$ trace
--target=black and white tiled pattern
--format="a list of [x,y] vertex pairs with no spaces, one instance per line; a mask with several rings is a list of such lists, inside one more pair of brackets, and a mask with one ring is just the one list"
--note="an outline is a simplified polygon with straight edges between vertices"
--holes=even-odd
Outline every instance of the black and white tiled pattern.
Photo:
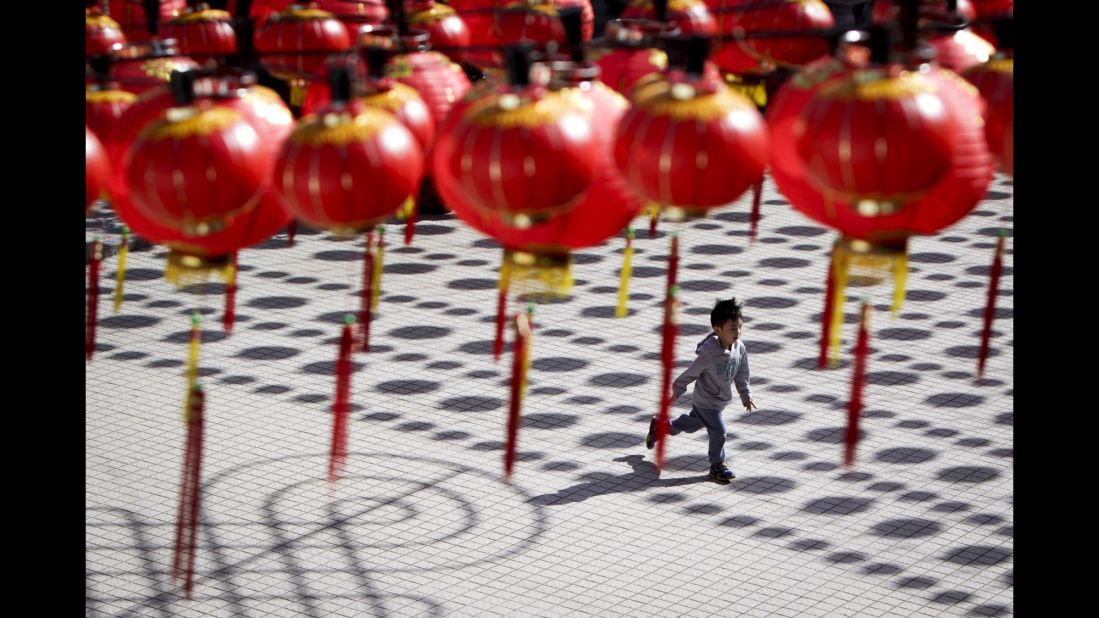
[[[872,616],[1009,615],[1013,613],[1013,259],[1009,239],[986,378],[976,381],[976,356],[995,235],[1013,226],[1011,180],[999,176],[973,214],[937,236],[911,240],[907,301],[896,320],[888,314],[892,286],[849,288],[843,364],[832,371],[815,369],[827,255],[834,234],[798,214],[767,183],[758,241],[748,244],[748,198],[681,227],[682,333],[677,345],[678,365],[688,364],[715,300],[732,295],[746,302],[746,332],[758,412],[727,409],[730,464],[740,477],[729,487],[706,482],[705,432],[671,438],[665,471],[658,475],[642,442],[659,386],[659,327],[670,223],[652,240],[639,219],[629,318],[613,319],[623,238],[577,253],[573,297],[537,306],[532,365],[513,483],[501,479],[511,351],[497,364],[491,355],[499,247],[446,215],[420,222],[412,247],[401,245],[402,225],[389,226],[380,312],[372,326],[372,352],[355,354],[350,456],[346,478],[332,486],[325,480],[336,343],[343,314],[358,309],[362,240],[337,240],[302,227],[292,249],[283,234],[242,253],[237,329],[228,336],[221,332],[221,283],[175,290],[162,279],[163,248],[131,252],[121,312],[110,312],[116,257],[104,260],[97,355],[86,371],[86,603],[88,616],[572,616]],[[183,442],[183,377],[190,312],[203,310],[202,380],[207,390],[207,442],[195,598],[184,602],[169,573]],[[862,434],[854,469],[841,466],[857,299],[865,294],[875,305]]]

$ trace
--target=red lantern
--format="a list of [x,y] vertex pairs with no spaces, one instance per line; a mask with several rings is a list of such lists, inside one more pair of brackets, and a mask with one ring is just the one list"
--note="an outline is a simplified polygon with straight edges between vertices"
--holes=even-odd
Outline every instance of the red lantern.
[[237,50],[236,34],[233,28],[231,15],[228,11],[211,9],[208,4],[202,3],[192,7],[188,7],[175,18],[165,23],[161,29],[162,38],[173,38],[177,40],[182,54],[198,57],[223,56],[235,54]]
[[928,42],[935,50],[939,64],[955,72],[962,72],[989,60],[995,52],[995,48],[991,43],[967,28],[951,34],[946,34],[930,38]]
[[[150,40],[153,36],[149,31],[149,25],[143,0],[109,0],[107,4],[109,16],[121,25],[120,26],[128,42],[141,42]],[[186,0],[159,0],[159,11],[156,20],[158,24],[170,20],[186,8]]]
[[672,70],[662,79],[635,90],[634,104],[619,124],[614,157],[634,191],[659,204],[683,209],[689,214],[731,203],[761,177],[768,158],[769,140],[766,126],[755,105],[745,97],[734,92],[714,76],[691,77],[678,70]]
[[104,148],[92,131],[86,127],[86,217],[90,212],[92,206],[96,200],[106,197],[111,183],[111,174],[109,161]]
[[[188,234],[157,222],[135,206],[126,193],[116,194],[112,204],[116,213],[135,233],[152,242],[165,244],[171,248],[167,278],[176,283],[193,278],[202,272],[225,267],[230,253],[266,240],[290,220],[279,203],[270,179],[277,150],[293,128],[293,117],[279,96],[268,88],[250,85],[252,81],[231,75],[198,78],[196,85],[197,95],[217,105],[240,113],[264,139],[262,146],[268,150],[264,156],[269,162],[263,174],[265,178],[258,203],[254,209],[233,218],[222,230],[204,235]],[[115,148],[124,154],[129,144],[145,124],[157,118],[174,104],[171,92],[165,87],[153,92],[128,110],[112,133],[117,142]],[[125,178],[118,164],[115,173],[118,183]]]
[[1013,91],[1013,58],[1004,56],[995,58],[987,62],[969,69],[962,75],[970,82],[975,85],[987,103],[984,126],[987,142],[990,150],[1004,172],[1013,175],[1013,143],[1012,134],[1014,100]]
[[448,156],[435,158],[436,165],[446,165],[455,182],[454,188],[487,216],[498,218],[515,227],[526,227],[575,206],[592,183],[599,160],[599,147],[591,118],[584,111],[579,101],[562,93],[549,92],[537,87],[506,87],[464,108],[446,137],[458,147],[449,150]]
[[801,113],[802,123],[796,129],[799,155],[806,164],[807,178],[822,192],[852,203],[867,215],[890,214],[905,204],[919,198],[947,173],[950,165],[951,119],[949,111],[931,83],[917,75],[862,72],[846,76],[816,92]]
[[562,46],[566,41],[564,29],[558,16],[557,6],[550,0],[513,0],[504,4],[503,10],[498,13],[496,25],[500,33],[500,43],[505,46],[522,41],[531,42],[543,47],[552,41]]
[[112,64],[110,70],[110,80],[118,83],[123,90],[139,95],[150,89],[168,82],[172,71],[198,68],[198,64],[191,59],[180,54],[177,44],[173,41],[153,39],[142,42],[130,42],[116,49],[112,54]]
[[430,0],[409,0],[408,22],[411,27],[427,31],[432,45],[447,49],[443,53],[457,63],[465,59],[465,54],[454,48],[462,48],[471,46],[472,35],[464,19],[452,7]]
[[647,20],[627,19],[618,19],[606,23],[605,38],[614,46],[612,50],[603,52],[592,51],[587,55],[600,66],[602,82],[619,93],[628,96],[638,81],[647,76],[657,74],[667,67],[667,54],[662,50],[654,48],[660,39],[677,30],[666,23]]
[[86,9],[86,56],[109,53],[112,47],[117,44],[124,44],[126,39],[118,23],[110,17],[103,13],[101,8],[92,6]]
[[[566,253],[570,250],[594,246],[622,230],[642,208],[643,203],[630,189],[614,163],[613,154],[615,131],[621,118],[629,106],[625,98],[611,90],[598,79],[598,66],[586,65],[566,69],[555,63],[562,81],[554,86],[561,95],[575,100],[576,106],[592,119],[599,150],[599,160],[595,167],[596,175],[587,191],[574,207],[547,220],[524,227],[510,226],[506,219],[488,213],[471,201],[449,166],[441,163],[436,169],[436,184],[446,203],[458,217],[477,230],[496,239],[509,251],[533,253]],[[454,131],[469,108],[477,104],[476,98],[463,101],[440,129],[439,153],[437,157],[449,160],[461,147],[461,143],[455,140]]]
[[356,233],[371,228],[393,214],[414,195],[420,181],[423,165],[422,154],[415,138],[392,114],[354,102],[338,101],[323,107],[304,119],[284,144],[276,164],[274,179],[283,205],[292,215],[308,225],[338,233]]
[[[668,0],[665,20],[676,22],[683,35],[713,35],[717,33],[717,24],[713,15],[702,0]],[[656,11],[653,0],[631,0],[620,17],[629,18],[657,19]]]
[[108,135],[111,129],[125,111],[138,97],[133,93],[118,89],[117,84],[106,83],[89,85],[86,90],[86,124],[99,138]]
[[404,49],[415,50],[393,56],[389,62],[386,75],[410,86],[418,92],[430,109],[436,126],[441,124],[455,102],[463,97],[471,87],[471,83],[461,67],[439,52],[426,50],[426,35],[414,34],[401,38]]
[[256,206],[270,162],[268,151],[252,124],[237,110],[201,101],[194,105],[170,108],[165,114],[142,129],[126,156],[126,177],[136,206],[157,222],[188,234],[201,235],[220,230],[233,218]]
[[[787,0],[761,4],[756,0],[708,0],[707,5],[715,13],[718,33],[725,35],[748,34],[755,32],[799,32],[830,29],[836,24],[828,6],[821,0]],[[774,37],[721,42],[716,44],[712,59],[723,70],[735,73],[768,73],[776,67],[795,67],[803,65],[828,53],[828,42],[820,37],[795,37],[788,38]]]
[[272,15],[256,34],[255,47],[262,56],[262,64],[275,76],[290,81],[295,90],[293,97],[295,104],[300,104],[300,97],[304,95],[304,82],[323,75],[327,54],[343,52],[351,47],[351,39],[345,27],[332,13],[318,9],[314,3],[309,5],[291,5],[284,11]]
[[[458,12],[459,16],[466,22],[470,35],[470,46],[476,48],[489,48],[501,46],[500,32],[497,21],[497,10],[503,5],[503,0],[450,0],[449,5]],[[501,60],[499,54],[483,49],[466,52],[463,58],[479,67],[501,67]]]
[[429,109],[416,90],[389,77],[369,79],[361,96],[356,101],[367,107],[382,109],[392,114],[411,132],[422,152],[427,152],[432,147],[435,137],[435,124]]
[[331,13],[344,24],[350,40],[354,41],[360,28],[364,25],[379,25],[385,22],[389,16],[389,10],[383,0],[313,0],[319,9]]

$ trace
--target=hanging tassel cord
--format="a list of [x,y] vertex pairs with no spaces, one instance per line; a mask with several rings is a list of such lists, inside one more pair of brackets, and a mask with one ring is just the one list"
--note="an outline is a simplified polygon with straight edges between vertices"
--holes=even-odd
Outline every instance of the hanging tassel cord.
[[999,283],[1002,273],[1002,266],[1006,232],[1002,230],[997,240],[993,262],[990,269],[988,293],[983,318],[983,325],[979,350],[977,376],[978,380],[983,379],[987,359],[989,351],[992,327],[995,316],[996,300],[998,293]]
[[361,352],[369,352],[369,343],[372,314],[371,304],[373,297],[374,269],[374,232],[371,230],[366,232],[366,243],[363,256],[362,287],[360,301],[359,321],[360,325],[360,335],[362,342]]
[[373,270],[373,276],[370,307],[372,311],[377,311],[381,290],[381,285],[386,244],[385,239],[385,233],[386,229],[385,225],[378,225],[378,239],[375,259],[372,266]]
[[836,264],[835,249],[831,254],[828,268],[824,304],[821,319],[821,335],[819,345],[819,353],[817,367],[822,370],[828,366],[829,350],[832,322],[832,316],[834,309],[836,279],[835,274]]
[[494,362],[499,362],[504,348],[504,335],[508,297],[510,285],[510,270],[508,252],[504,250],[500,268],[500,276],[498,284],[498,290],[497,305],[493,349]]
[[123,300],[125,277],[130,235],[128,227],[123,226],[121,233],[120,247],[118,255],[118,263],[116,272],[116,276],[113,305],[113,311],[115,314],[119,313]]
[[627,230],[626,242],[626,246],[623,253],[623,261],[620,273],[620,282],[617,303],[615,313],[615,318],[623,318],[628,316],[629,286],[632,273],[632,259],[634,251],[634,247],[633,243],[635,236],[635,231],[631,226]]
[[749,240],[750,244],[754,243],[757,237],[758,225],[761,217],[760,212],[762,189],[764,178],[761,174],[760,178],[753,186],[753,195],[750,219]]
[[339,349],[336,365],[336,391],[332,410],[333,414],[333,428],[331,450],[328,471],[328,480],[333,483],[340,478],[347,458],[348,426],[350,411],[350,402],[352,363],[353,331],[354,316],[348,313],[340,336]]
[[204,416],[205,396],[201,384],[196,383],[189,390],[187,409],[185,413],[186,437],[174,553],[172,568],[172,578],[177,581],[182,579],[185,597],[191,600],[193,591],[199,515],[201,498],[201,471],[203,451]]
[[653,203],[648,206],[649,222],[648,234],[650,239],[655,238],[656,234],[660,211],[660,205]]
[[675,362],[675,343],[677,335],[677,328],[678,288],[674,286],[668,289],[665,303],[662,330],[661,361],[662,370],[658,412],[657,429],[655,437],[656,447],[656,466],[659,471],[664,466],[665,456],[666,438],[670,427],[670,414],[672,386],[672,372]]
[[833,251],[834,270],[833,300],[830,317],[831,321],[829,328],[829,366],[833,368],[838,367],[840,358],[841,331],[844,320],[844,308],[846,297],[846,288],[850,260],[847,250],[837,244]]
[[298,224],[296,219],[291,219],[287,226],[287,239],[288,243],[287,247],[291,248],[295,246],[295,239],[296,237]]
[[228,334],[232,332],[235,324],[235,313],[236,297],[238,289],[237,283],[239,270],[238,267],[238,252],[233,252],[230,259],[230,263],[226,270],[225,306],[222,318],[223,331]]
[[419,201],[415,195],[409,197],[405,207],[403,207],[406,212],[406,219],[404,231],[404,243],[407,247],[411,245],[414,237],[418,217],[419,205]]
[[527,373],[530,363],[530,344],[533,328],[533,308],[531,304],[525,313],[518,312],[514,321],[514,337],[513,360],[504,460],[504,479],[509,482],[512,477],[516,457],[519,426],[521,422],[521,408],[527,385]]
[[863,392],[865,383],[866,367],[869,350],[869,323],[871,306],[868,299],[863,299],[860,312],[859,331],[855,351],[855,358],[851,381],[851,394],[848,407],[848,414],[845,438],[844,465],[849,468],[853,466],[856,448],[859,438],[859,422],[863,404]]
[[102,256],[102,243],[100,237],[96,235],[93,244],[89,261],[86,318],[86,361],[91,363],[94,353],[95,347],[99,294],[99,279]]

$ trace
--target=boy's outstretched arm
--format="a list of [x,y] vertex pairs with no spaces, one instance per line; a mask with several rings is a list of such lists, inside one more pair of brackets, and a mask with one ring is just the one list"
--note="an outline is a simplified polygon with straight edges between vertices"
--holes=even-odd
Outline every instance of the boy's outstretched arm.
[[750,382],[750,372],[747,353],[745,353],[734,377],[734,384],[745,408],[749,412],[758,409],[751,397]]
[[672,401],[676,400],[685,393],[689,384],[697,379],[708,364],[704,361],[704,357],[700,355],[696,357],[690,366],[673,381],[672,390]]

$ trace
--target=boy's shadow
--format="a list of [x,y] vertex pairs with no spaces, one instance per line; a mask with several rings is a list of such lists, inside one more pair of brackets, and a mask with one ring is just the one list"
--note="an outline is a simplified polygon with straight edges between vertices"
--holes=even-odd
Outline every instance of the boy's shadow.
[[[592,479],[581,483],[564,488],[554,493],[531,497],[528,502],[543,506],[580,502],[592,496],[660,488],[690,485],[710,481],[705,473],[697,477],[661,478],[654,463],[641,455],[629,455],[614,459],[615,462],[625,462],[631,466],[632,472],[619,475],[596,473],[588,475]],[[705,457],[689,456],[665,460],[664,471],[695,469],[706,466]]]

